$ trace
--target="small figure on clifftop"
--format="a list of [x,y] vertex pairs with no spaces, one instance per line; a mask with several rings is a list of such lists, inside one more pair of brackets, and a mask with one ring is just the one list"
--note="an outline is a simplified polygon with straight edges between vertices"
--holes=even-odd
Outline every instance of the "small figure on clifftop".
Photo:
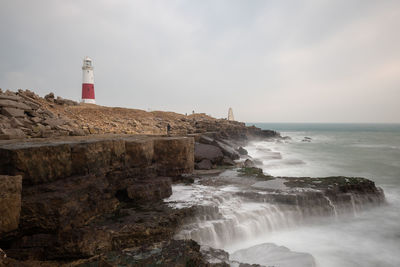
[[168,122],[167,127],[167,135],[170,136],[171,128],[171,126]]

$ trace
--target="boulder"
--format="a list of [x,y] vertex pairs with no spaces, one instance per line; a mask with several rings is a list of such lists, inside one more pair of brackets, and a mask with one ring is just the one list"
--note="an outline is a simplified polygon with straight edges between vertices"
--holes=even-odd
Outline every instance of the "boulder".
[[[22,139],[26,137],[25,133],[20,129],[16,128],[12,128],[10,129],[0,129],[0,140],[20,139]],[[1,166],[1,162],[0,164]]]
[[211,145],[213,144],[214,140],[213,138],[203,135],[201,135],[199,139],[199,143]]
[[42,123],[45,125],[48,125],[53,128],[54,127],[65,124],[66,122],[67,121],[57,118],[49,118],[45,119]]
[[210,160],[208,159],[204,159],[199,162],[195,164],[195,168],[199,170],[208,170],[212,169],[212,164]]
[[[206,245],[202,245],[200,250],[204,258],[209,262],[214,264],[218,266],[231,266],[227,263],[229,263],[229,253],[223,250],[214,248]],[[239,266],[242,267],[242,265]]]
[[55,99],[54,93],[50,92],[50,93],[44,96],[45,99],[50,102],[54,102],[54,97]]
[[0,175],[0,231],[0,237],[4,234],[11,231],[16,230],[18,227],[20,217],[21,205],[22,178],[21,176],[10,176]]
[[43,120],[39,117],[33,116],[35,117],[31,117],[30,120],[34,123],[39,123]]
[[236,165],[234,161],[230,158],[226,156],[224,156],[223,160],[222,164],[223,162],[223,165],[231,166],[235,166]]
[[224,155],[229,157],[234,160],[239,159],[240,157],[239,153],[229,144],[225,142],[216,140],[212,144],[218,147],[219,147]]
[[2,94],[2,92],[0,92],[0,99],[10,100],[17,101],[21,101],[22,99],[22,98],[16,95],[10,95]]
[[246,159],[244,163],[244,167],[247,168],[255,168],[256,166],[256,165],[252,160],[248,159]]
[[25,118],[21,119],[16,119],[15,117],[11,117],[13,118],[10,118],[10,123],[12,126],[12,127],[16,128],[21,127],[21,128],[25,126],[26,124],[27,126],[27,122],[23,119]]
[[248,151],[242,147],[239,147],[238,151],[240,155],[248,155]]
[[224,156],[220,148],[216,146],[198,143],[195,144],[194,154],[195,160],[196,162],[200,162],[201,160],[206,159],[210,160],[213,164],[219,163],[222,161]]
[[32,110],[32,108],[25,104],[24,103],[11,100],[4,99],[0,99],[0,107],[7,107],[19,109],[26,110]]
[[82,129],[76,128],[74,129],[70,132],[71,137],[72,136],[85,136],[85,131]]
[[72,100],[61,98],[63,97],[56,97],[58,98],[54,100],[55,103],[61,105],[74,106],[78,105],[78,102]]
[[4,107],[1,109],[1,113],[6,116],[9,117],[23,117],[25,116],[24,112],[25,111],[20,109],[9,107]]

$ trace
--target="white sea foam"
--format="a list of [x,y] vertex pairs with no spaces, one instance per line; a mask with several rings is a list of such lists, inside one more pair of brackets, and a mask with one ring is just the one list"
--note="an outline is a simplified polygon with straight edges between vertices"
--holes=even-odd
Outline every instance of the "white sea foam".
[[[262,151],[268,151],[279,152],[282,156],[282,160],[263,160],[263,170],[273,175],[290,176],[306,176],[317,177],[334,175],[357,176],[363,176],[375,180],[376,184],[384,188],[389,205],[366,211],[359,211],[352,197],[353,216],[347,220],[341,220],[318,224],[312,226],[300,225],[294,228],[287,228],[275,231],[264,237],[260,236],[251,242],[246,242],[239,246],[235,246],[231,251],[266,242],[271,242],[285,246],[291,249],[310,253],[316,258],[317,266],[327,267],[374,266],[400,266],[400,224],[400,213],[397,209],[400,205],[400,152],[400,133],[356,133],[339,133],[314,134],[309,132],[289,132],[283,134],[292,137],[291,141],[287,143],[258,142],[249,145],[248,149],[250,156],[262,156]],[[298,165],[284,164],[284,159],[297,159],[306,163]],[[301,142],[305,135],[311,137],[311,142]],[[330,200],[332,210],[337,213],[336,208]],[[253,147],[258,147],[257,154],[253,154]]]
[[[274,192],[262,191],[267,189],[284,189],[280,180],[265,181],[265,182],[235,177],[233,172],[225,172],[220,177],[234,184],[229,186],[209,187],[198,184],[191,186],[182,185],[174,186],[174,193],[168,200],[171,206],[180,207],[195,205],[201,205],[198,218],[194,222],[190,223],[179,233],[180,237],[193,238],[203,244],[207,244],[224,249],[231,253],[238,250],[265,243],[273,243],[287,247],[291,250],[309,253],[314,256],[318,267],[326,267],[341,266],[345,267],[356,266],[400,266],[400,224],[400,214],[398,210],[400,203],[400,168],[399,161],[400,155],[397,149],[383,149],[374,145],[378,137],[374,134],[346,133],[329,133],[325,136],[321,133],[304,132],[292,134],[292,140],[285,142],[257,142],[249,144],[246,148],[250,156],[257,159],[262,159],[264,172],[277,176],[302,176],[319,177],[336,175],[355,176],[364,176],[373,180],[385,190],[388,205],[366,211],[359,208],[359,201],[351,195],[350,212],[348,218],[339,216],[341,206],[336,207],[333,199],[328,198],[325,202],[330,204],[331,217],[307,223],[300,209],[285,209],[285,207],[268,203],[253,203],[238,197],[237,193],[248,187],[258,190],[260,195],[267,196]],[[400,147],[400,139],[390,138],[386,135],[379,140],[389,147]],[[311,137],[311,142],[301,142],[305,135]],[[262,262],[262,250],[258,259],[256,254],[251,256]],[[367,154],[363,148],[369,149]],[[289,190],[285,194],[294,193]]]

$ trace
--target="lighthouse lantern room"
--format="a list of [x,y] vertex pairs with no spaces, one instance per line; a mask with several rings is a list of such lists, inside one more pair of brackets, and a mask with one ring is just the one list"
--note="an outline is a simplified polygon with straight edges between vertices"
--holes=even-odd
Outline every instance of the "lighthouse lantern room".
[[85,57],[83,61],[82,71],[83,71],[82,93],[82,102],[84,103],[88,103],[95,104],[94,82],[93,66],[92,61],[89,57]]

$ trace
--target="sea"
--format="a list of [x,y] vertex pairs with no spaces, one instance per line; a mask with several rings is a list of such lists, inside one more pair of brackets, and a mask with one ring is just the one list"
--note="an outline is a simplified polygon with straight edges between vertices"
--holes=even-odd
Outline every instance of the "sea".
[[263,172],[276,176],[297,176],[320,177],[340,175],[354,177],[364,177],[374,181],[376,185],[383,189],[387,200],[387,204],[341,220],[326,221],[320,224],[298,226],[290,229],[274,232],[261,242],[270,242],[287,247],[292,250],[310,253],[316,260],[317,266],[326,267],[343,267],[358,266],[363,267],[394,266],[400,266],[400,124],[335,124],[313,123],[247,123],[265,129],[273,129],[290,138],[289,142],[255,142],[246,147],[250,155],[256,158],[263,158],[262,150],[256,148],[261,146],[280,153],[282,158],[263,160]]
[[[228,170],[211,179],[217,186],[203,183],[201,178],[191,185],[182,184],[173,186],[173,195],[166,201],[176,208],[194,205],[198,207],[199,213],[195,220],[184,225],[175,238],[194,239],[202,245],[222,249],[228,252],[231,260],[266,266],[283,267],[315,266],[320,267],[379,267],[383,266],[394,267],[400,266],[400,124],[348,124],[272,123],[246,123],[265,129],[277,130],[286,138],[249,142],[245,148],[252,159],[262,168],[264,173],[274,176],[295,177],[321,177],[336,176],[363,177],[374,181],[377,186],[383,189],[386,199],[386,204],[361,209],[354,205],[351,212],[336,216],[341,211],[325,196],[332,209],[330,215],[326,217],[326,211],[314,206],[317,216],[311,220],[297,207],[253,200],[240,195],[244,192],[252,192],[253,196],[266,193],[257,189],[262,183],[238,176],[237,170]],[[282,184],[276,179],[265,183],[279,188]],[[220,185],[218,181],[229,181]],[[237,266],[233,261],[232,266]]]

